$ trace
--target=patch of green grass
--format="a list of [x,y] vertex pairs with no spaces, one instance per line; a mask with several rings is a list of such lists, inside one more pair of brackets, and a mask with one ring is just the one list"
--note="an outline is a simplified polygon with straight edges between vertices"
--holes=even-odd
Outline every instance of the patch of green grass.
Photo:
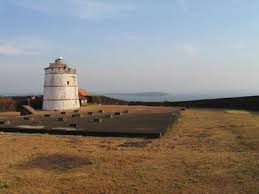
[[95,160],[89,160],[89,164],[96,164],[99,163]]
[[0,189],[8,188],[9,186],[9,184],[5,182],[0,180]]
[[174,182],[174,187],[180,190],[184,189],[187,185],[188,184],[184,181],[178,181]]

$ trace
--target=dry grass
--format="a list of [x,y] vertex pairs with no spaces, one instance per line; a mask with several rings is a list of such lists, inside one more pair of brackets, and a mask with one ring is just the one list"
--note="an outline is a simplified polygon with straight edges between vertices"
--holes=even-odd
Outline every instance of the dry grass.
[[169,132],[163,138],[155,140],[116,138],[102,138],[40,135],[0,134],[0,186],[0,193],[73,193],[258,193],[259,189],[259,114],[240,114],[218,110],[208,110],[190,109],[182,112],[182,116]]

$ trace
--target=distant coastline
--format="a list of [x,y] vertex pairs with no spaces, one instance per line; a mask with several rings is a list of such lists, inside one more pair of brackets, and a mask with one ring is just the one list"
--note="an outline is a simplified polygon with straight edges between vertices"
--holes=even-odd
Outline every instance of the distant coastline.
[[[203,93],[178,93],[156,92],[123,92],[92,92],[90,91],[91,94],[95,96],[105,96],[109,97],[126,101],[131,101],[152,102],[168,102],[185,101],[200,100],[207,99],[226,98],[230,98],[246,96],[255,96],[259,95],[259,92],[254,92],[248,91],[242,90],[244,91],[219,91]],[[0,92],[0,96],[35,96],[44,95],[40,92],[36,92],[32,93],[28,92],[20,93],[4,92]]]
[[200,100],[207,99],[226,98],[230,98],[246,96],[255,96],[259,95],[259,92],[241,91],[217,91],[219,92],[198,93],[177,93],[155,92],[143,92],[123,93],[107,93],[103,92],[103,93],[96,92],[91,94],[96,95],[102,95],[122,100],[129,101],[153,102],[162,102],[169,101],[167,102],[185,101]]

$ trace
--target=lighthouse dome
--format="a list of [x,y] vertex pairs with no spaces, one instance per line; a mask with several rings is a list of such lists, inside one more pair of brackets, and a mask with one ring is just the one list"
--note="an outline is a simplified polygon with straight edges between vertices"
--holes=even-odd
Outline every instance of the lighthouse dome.
[[58,60],[64,60],[64,59],[61,55],[60,57],[59,55]]

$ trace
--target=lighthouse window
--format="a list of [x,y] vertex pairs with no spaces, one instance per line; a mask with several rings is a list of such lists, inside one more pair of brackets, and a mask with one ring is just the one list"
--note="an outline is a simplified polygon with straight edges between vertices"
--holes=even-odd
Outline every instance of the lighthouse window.
[[69,81],[67,81],[67,85],[69,85]]

